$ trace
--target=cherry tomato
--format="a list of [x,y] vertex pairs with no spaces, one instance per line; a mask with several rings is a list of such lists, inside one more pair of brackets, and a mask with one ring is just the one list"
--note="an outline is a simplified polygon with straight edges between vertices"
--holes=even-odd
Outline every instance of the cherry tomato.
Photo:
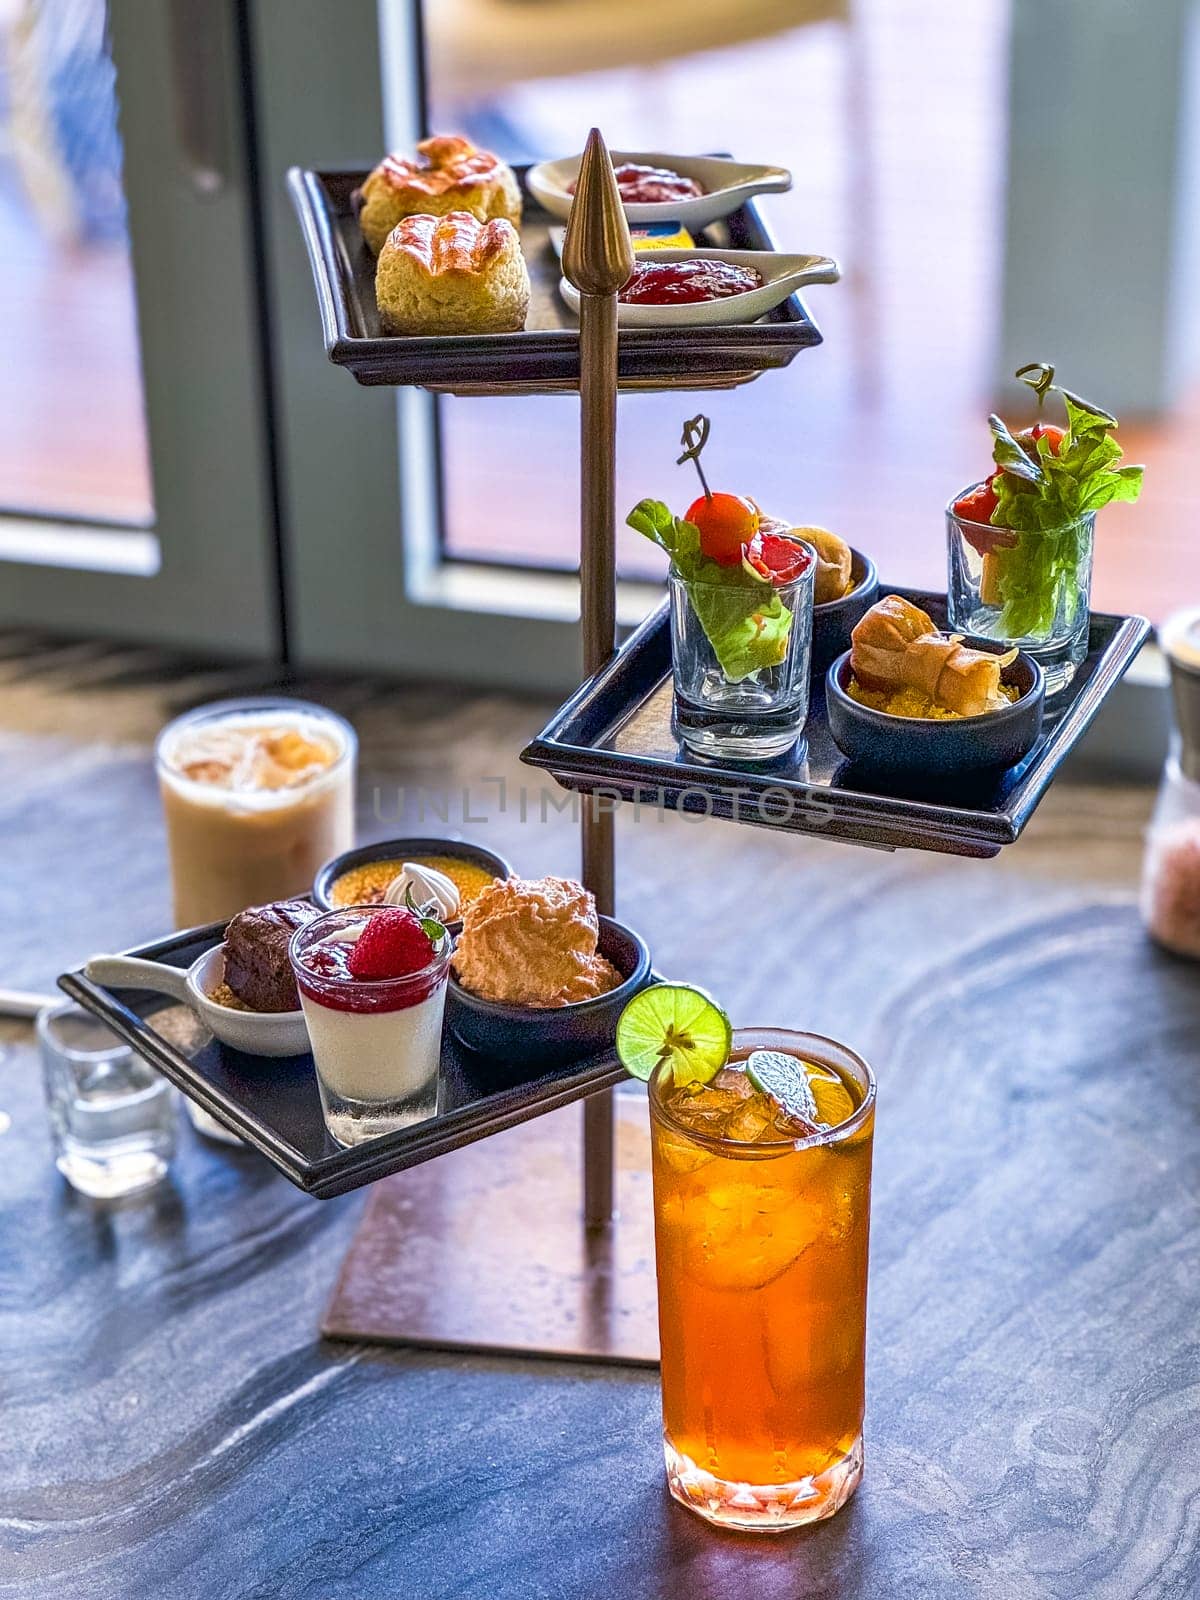
[[699,497],[688,509],[685,518],[699,529],[701,550],[705,556],[721,565],[737,566],[743,558],[743,546],[751,540],[757,531],[759,515],[752,503],[741,497],[726,493],[714,493],[711,498]]
[[1000,475],[998,471],[990,475],[984,484],[955,501],[953,507],[955,516],[966,521],[978,523],[989,523],[998,503],[994,487],[994,479]]
[[1047,438],[1051,454],[1059,456],[1066,431],[1056,425],[1038,422],[1029,428],[1021,431],[1017,436],[1018,442],[1036,457],[1037,453],[1037,441],[1043,437]]

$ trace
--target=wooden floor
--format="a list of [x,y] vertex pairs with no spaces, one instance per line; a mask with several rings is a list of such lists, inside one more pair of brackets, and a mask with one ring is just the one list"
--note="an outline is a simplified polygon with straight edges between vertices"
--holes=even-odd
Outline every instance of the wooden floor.
[[[810,295],[827,344],[734,394],[628,397],[621,406],[619,506],[651,494],[680,503],[691,497],[692,481],[673,466],[681,417],[703,406],[714,418],[710,463],[716,480],[798,520],[828,524],[874,553],[885,576],[918,583],[939,583],[944,567],[942,506],[956,488],[985,471],[1000,248],[1007,5],[997,0],[948,7],[943,0],[861,0],[857,35],[824,25],[660,68],[521,87],[505,92],[499,106],[528,150],[576,148],[592,121],[601,123],[613,144],[729,149],[791,164],[797,180],[791,194],[769,199],[767,213],[786,245],[838,254],[848,265],[845,283]],[[0,507],[142,521],[152,500],[144,435],[133,292],[126,255],[113,247],[67,251],[41,240],[13,185],[0,183],[0,319],[7,331],[0,369]],[[445,403],[449,544],[456,554],[570,565],[577,547],[575,402],[559,398]],[[1200,491],[1193,465],[1200,443],[1200,380],[1171,417],[1123,431],[1128,455],[1150,465],[1143,503],[1106,512],[1097,556],[1096,601],[1101,608],[1145,611],[1155,619],[1200,588]],[[623,529],[620,558],[629,574],[659,572],[657,552]]]

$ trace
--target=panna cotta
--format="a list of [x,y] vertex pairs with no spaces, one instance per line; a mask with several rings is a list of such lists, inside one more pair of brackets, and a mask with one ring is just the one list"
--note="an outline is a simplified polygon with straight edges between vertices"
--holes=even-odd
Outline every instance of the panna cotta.
[[339,1144],[357,1144],[435,1114],[450,941],[442,925],[407,909],[381,905],[346,908],[325,914],[296,931],[289,951],[312,1049],[326,1125]]

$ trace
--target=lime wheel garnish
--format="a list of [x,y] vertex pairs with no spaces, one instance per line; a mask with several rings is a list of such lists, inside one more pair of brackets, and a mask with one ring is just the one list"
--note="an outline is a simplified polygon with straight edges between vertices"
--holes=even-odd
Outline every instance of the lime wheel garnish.
[[727,1015],[706,991],[690,985],[662,983],[643,990],[628,1002],[618,1022],[616,1033],[616,1052],[629,1074],[645,1082],[662,1062],[669,1064],[676,1085],[709,1083],[728,1062],[733,1029]]

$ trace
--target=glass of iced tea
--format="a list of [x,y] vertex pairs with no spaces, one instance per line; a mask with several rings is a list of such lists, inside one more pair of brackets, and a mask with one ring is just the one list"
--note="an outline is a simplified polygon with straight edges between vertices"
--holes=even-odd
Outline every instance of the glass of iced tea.
[[[852,1050],[818,1035],[780,1030],[735,1031],[727,1065],[707,1083],[678,1083],[669,1062],[662,1061],[649,1077],[665,1456],[673,1498],[717,1525],[756,1531],[785,1530],[833,1515],[852,1495],[862,1475],[868,1237],[875,1085],[869,1066]],[[746,1069],[752,1058],[797,1071],[803,1113],[756,1087]]]

